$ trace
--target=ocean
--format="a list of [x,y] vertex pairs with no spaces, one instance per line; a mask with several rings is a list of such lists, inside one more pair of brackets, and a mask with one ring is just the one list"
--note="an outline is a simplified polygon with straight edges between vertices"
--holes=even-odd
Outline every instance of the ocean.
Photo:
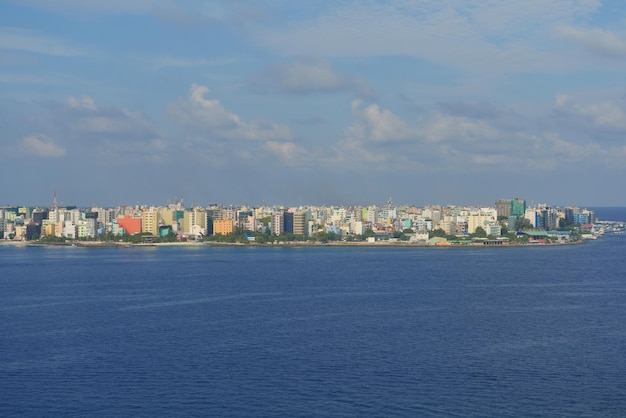
[[0,416],[256,416],[323,417],[354,416],[623,416],[626,410],[626,258],[626,235],[608,235],[600,239],[572,246],[486,248],[222,247],[179,247],[105,248],[0,246]]
[[604,221],[626,222],[626,208],[622,207],[590,207],[589,210],[593,210],[599,220]]

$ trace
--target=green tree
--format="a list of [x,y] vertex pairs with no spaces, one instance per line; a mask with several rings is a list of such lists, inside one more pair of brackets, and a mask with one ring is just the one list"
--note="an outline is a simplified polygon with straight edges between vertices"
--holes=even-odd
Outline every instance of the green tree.
[[487,234],[483,227],[479,227],[481,226],[477,227],[474,233],[469,235],[472,237],[475,238],[487,238]]
[[311,237],[314,241],[316,241],[324,243],[331,241],[337,241],[341,238],[340,237],[337,233],[331,232],[327,232],[321,231],[323,232],[318,232]]
[[458,238],[455,236],[446,234],[444,230],[439,228],[434,230],[429,231],[429,238],[438,237],[442,238],[446,238],[448,240],[455,240]]
[[514,229],[517,231],[532,229],[533,227],[531,223],[527,218],[523,217],[520,217],[516,220]]
[[373,230],[368,228],[368,229],[365,230],[364,235],[363,233],[364,238],[373,237],[375,237],[376,234],[375,233]]

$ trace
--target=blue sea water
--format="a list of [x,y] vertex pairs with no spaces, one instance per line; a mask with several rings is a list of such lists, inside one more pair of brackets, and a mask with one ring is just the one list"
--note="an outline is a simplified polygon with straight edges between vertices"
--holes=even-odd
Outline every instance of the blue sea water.
[[591,207],[588,209],[593,210],[599,220],[604,221],[626,222],[626,207]]
[[265,416],[624,416],[626,409],[626,236],[608,235],[601,239],[575,246],[486,248],[337,248],[215,247],[101,248],[0,246],[0,416]]

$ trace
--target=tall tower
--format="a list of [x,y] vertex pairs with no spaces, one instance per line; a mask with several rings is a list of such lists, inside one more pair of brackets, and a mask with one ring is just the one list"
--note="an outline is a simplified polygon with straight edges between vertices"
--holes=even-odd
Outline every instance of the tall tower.
[[56,225],[60,220],[61,218],[58,207],[57,200],[56,191],[54,191],[53,198],[53,202],[52,209],[49,213],[48,217],[50,221]]

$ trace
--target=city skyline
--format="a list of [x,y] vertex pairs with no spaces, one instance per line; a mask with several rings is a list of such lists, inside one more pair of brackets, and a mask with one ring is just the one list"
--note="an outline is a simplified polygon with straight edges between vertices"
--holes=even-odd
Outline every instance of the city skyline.
[[106,205],[94,204],[80,205],[57,196],[56,191],[49,202],[41,204],[26,204],[22,202],[14,202],[0,201],[0,209],[5,208],[58,209],[73,208],[84,210],[92,208],[122,208],[126,207],[139,209],[144,208],[159,207],[198,208],[275,208],[292,209],[332,207],[347,208],[418,208],[463,208],[468,209],[495,208],[500,201],[522,201],[525,207],[533,208],[544,207],[559,208],[574,207],[583,209],[604,207],[599,205],[557,204],[550,201],[538,202],[518,197],[499,197],[489,202],[459,203],[451,202],[433,202],[426,204],[417,204],[413,202],[397,202],[390,197],[385,201],[373,201],[362,203],[345,204],[340,202],[321,203],[307,202],[292,203],[278,202],[250,202],[245,200],[234,202],[224,202],[210,201],[206,199],[200,202],[188,202],[182,196],[158,201],[143,202],[139,201],[131,202],[119,202]]
[[350,0],[297,5],[281,0],[262,5],[255,2],[148,1],[104,2],[21,0],[0,4],[0,127],[1,204],[50,206],[54,191],[65,203],[82,207],[127,204],[162,204],[179,196],[189,204],[359,205],[384,203],[391,196],[396,204],[429,205],[480,205],[508,196],[563,206],[626,206],[622,183],[626,176],[626,67],[626,11],[619,1],[564,0],[551,2],[380,1],[360,2]]
[[[183,239],[203,240],[209,236],[246,243],[258,239],[266,243],[269,235],[280,236],[291,233],[294,237],[310,237],[324,241],[330,238],[354,241],[391,239],[391,235],[402,240],[426,241],[433,237],[431,244],[440,245],[451,240],[457,242],[457,237],[488,238],[496,239],[504,234],[505,241],[511,240],[544,239],[550,230],[559,241],[572,233],[572,228],[588,226],[586,230],[593,229],[596,218],[595,211],[576,207],[556,208],[543,204],[530,208],[522,198],[499,199],[494,206],[476,208],[455,206],[411,207],[399,207],[389,200],[385,206],[327,207],[309,207],[291,208],[271,206],[251,207],[216,206],[187,208],[181,202],[160,206],[129,206],[81,208],[59,205],[56,197],[50,208],[0,207],[0,237],[13,241],[36,240],[43,236],[46,240],[89,239],[124,237],[135,242],[143,240],[143,234],[148,234],[151,242],[156,237],[172,242]],[[490,242],[489,245],[504,245],[503,240]],[[527,233],[529,229],[545,232]]]

